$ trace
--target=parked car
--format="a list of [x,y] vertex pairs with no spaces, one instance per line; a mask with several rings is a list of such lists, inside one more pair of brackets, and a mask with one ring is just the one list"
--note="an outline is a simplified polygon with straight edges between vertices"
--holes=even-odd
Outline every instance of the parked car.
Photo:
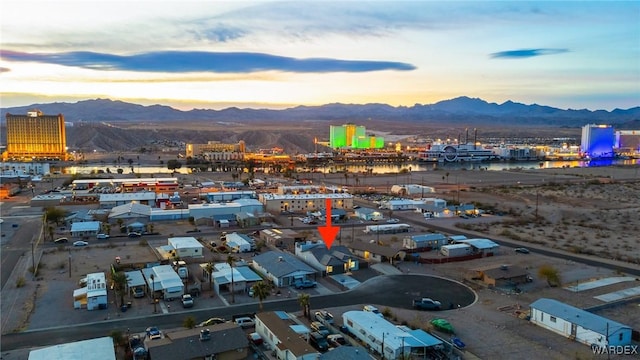
[[133,291],[134,298],[142,298],[145,296],[145,292],[143,288],[141,287],[135,287]]
[[141,237],[143,235],[139,232],[129,232],[128,235],[128,237],[133,238]]
[[296,279],[294,283],[294,287],[297,289],[313,288],[317,287],[317,283],[314,281],[307,279]]
[[363,311],[370,312],[371,312],[381,317],[384,317],[382,313],[378,310],[378,308],[372,305],[366,305],[363,307]]
[[387,223],[399,223],[400,221],[399,219],[395,218],[391,218],[387,220]]
[[156,327],[155,326],[151,327],[148,327],[146,330],[146,335],[149,339],[153,340],[156,339],[160,339],[162,338],[162,334],[160,330]]
[[263,338],[257,332],[253,332],[249,334],[248,333],[248,338],[250,342],[251,342],[257,346],[260,346],[263,342]]
[[64,237],[60,237],[62,238],[59,238],[55,240],[54,241],[55,244],[59,244],[68,243],[68,238]]
[[346,340],[343,335],[339,334],[331,334],[327,336],[327,342],[333,347],[337,347],[341,346],[346,345],[348,344]]
[[322,352],[327,351],[329,347],[328,343],[324,336],[320,334],[317,332],[311,332],[309,335],[309,341],[312,346],[318,350]]
[[236,324],[243,328],[248,328],[253,327],[255,326],[255,322],[252,318],[248,317],[239,317],[241,318],[236,318],[235,321]]
[[327,311],[323,310],[315,312],[315,319],[320,322],[324,324],[332,324],[334,323],[334,319],[332,314]]
[[202,327],[214,325],[224,323],[228,321],[222,318],[211,318],[209,319],[204,321],[197,325],[195,326],[198,327]]
[[110,237],[110,235],[102,233],[98,234],[96,236],[97,239],[109,239]]
[[89,243],[85,241],[75,241],[73,244],[74,247],[78,247],[85,246],[89,245]]
[[182,296],[182,304],[184,308],[189,308],[193,307],[194,303],[193,297],[189,294],[185,294],[183,295]]
[[515,248],[515,252],[518,253],[525,254],[529,254],[530,252],[530,250],[526,248],[522,247],[518,247],[520,248]]
[[330,332],[328,328],[320,322],[318,321],[312,321],[310,325],[312,331],[313,331],[317,332],[326,337],[327,336],[331,333]]
[[415,299],[413,302],[413,307],[418,310],[440,310],[442,304],[438,301],[434,300],[430,298],[422,298],[420,299]]

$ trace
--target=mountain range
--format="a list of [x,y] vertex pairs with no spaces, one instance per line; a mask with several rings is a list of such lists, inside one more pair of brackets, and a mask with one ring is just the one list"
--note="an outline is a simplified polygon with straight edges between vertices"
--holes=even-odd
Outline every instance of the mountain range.
[[467,126],[549,126],[578,127],[592,123],[613,125],[620,129],[637,129],[640,125],[640,106],[628,109],[602,110],[570,109],[566,110],[535,104],[530,105],[509,101],[499,104],[465,96],[430,104],[416,104],[410,107],[402,106],[395,107],[385,104],[346,104],[336,103],[317,106],[299,106],[281,110],[242,108],[232,107],[220,110],[204,109],[196,109],[185,111],[162,105],[145,106],[116,100],[104,99],[85,100],[74,103],[56,102],[0,109],[1,120],[4,124],[6,113],[23,114],[32,109],[38,109],[47,114],[63,113],[67,122],[153,122],[224,121],[244,123],[255,122],[310,121],[308,120],[351,122],[371,120],[416,123],[463,123]]

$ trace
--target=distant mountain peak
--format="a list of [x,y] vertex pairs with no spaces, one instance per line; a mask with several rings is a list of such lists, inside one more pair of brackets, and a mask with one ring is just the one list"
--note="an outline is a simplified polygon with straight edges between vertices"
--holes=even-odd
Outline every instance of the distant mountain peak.
[[230,107],[222,110],[202,109],[195,109],[184,111],[160,104],[156,104],[148,106],[104,98],[82,100],[75,103],[59,102],[1,109],[3,122],[7,112],[15,114],[25,113],[35,107],[47,114],[63,113],[67,121],[220,121],[245,122],[268,121],[331,121],[352,122],[371,120],[385,120],[399,122],[433,122],[462,123],[466,125],[489,126],[521,125],[568,126],[578,127],[590,123],[603,123],[607,124],[622,123],[640,119],[640,106],[627,110],[617,109],[613,111],[566,110],[535,104],[527,105],[509,100],[501,104],[491,103],[479,98],[462,96],[428,105],[400,106],[396,107],[381,103],[359,104],[346,104],[338,102],[317,106],[306,106],[302,105],[280,110]]

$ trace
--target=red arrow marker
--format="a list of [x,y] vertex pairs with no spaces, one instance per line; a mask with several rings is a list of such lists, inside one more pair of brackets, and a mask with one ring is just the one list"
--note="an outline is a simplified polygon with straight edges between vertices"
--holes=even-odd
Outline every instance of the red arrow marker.
[[332,218],[331,215],[331,199],[327,197],[326,202],[326,226],[319,226],[318,230],[322,238],[328,249],[330,249],[340,229],[339,227],[331,225]]

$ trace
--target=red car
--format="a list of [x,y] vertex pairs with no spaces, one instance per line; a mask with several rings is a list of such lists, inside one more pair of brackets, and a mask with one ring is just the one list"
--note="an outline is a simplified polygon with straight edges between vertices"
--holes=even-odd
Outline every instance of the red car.
[[253,332],[248,335],[249,342],[250,341],[257,346],[261,346],[259,345],[263,344],[263,339],[257,332]]

